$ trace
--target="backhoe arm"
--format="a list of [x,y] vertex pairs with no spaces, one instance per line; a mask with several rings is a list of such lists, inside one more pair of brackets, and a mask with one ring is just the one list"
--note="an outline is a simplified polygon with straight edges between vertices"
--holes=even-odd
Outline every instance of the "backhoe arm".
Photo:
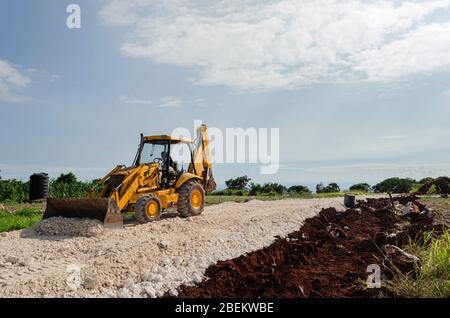
[[203,178],[202,182],[206,192],[213,192],[216,188],[216,184],[213,177],[212,172],[212,162],[208,136],[207,131],[207,126],[203,124],[198,128],[197,133],[197,143],[192,155],[193,159],[193,164],[190,165],[188,171],[197,175]]

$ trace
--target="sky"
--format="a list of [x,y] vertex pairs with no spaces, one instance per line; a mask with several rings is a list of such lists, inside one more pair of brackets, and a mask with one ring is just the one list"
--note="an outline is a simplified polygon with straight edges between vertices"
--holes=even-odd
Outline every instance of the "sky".
[[[54,177],[63,172],[72,171],[83,180],[101,177],[117,164],[131,164],[141,132],[147,135],[167,133],[178,127],[193,129],[194,120],[200,120],[212,127],[279,128],[280,167],[275,175],[262,175],[258,164],[216,164],[214,175],[221,185],[228,178],[246,174],[257,182],[279,182],[287,185],[304,184],[312,187],[319,182],[338,182],[343,188],[358,182],[375,183],[392,176],[417,178],[450,174],[450,0],[385,1],[347,0],[220,1],[88,0],[0,1],[0,177],[27,180],[31,173],[44,171]],[[81,8],[81,28],[69,29],[66,23],[69,13],[65,10],[72,2]]]

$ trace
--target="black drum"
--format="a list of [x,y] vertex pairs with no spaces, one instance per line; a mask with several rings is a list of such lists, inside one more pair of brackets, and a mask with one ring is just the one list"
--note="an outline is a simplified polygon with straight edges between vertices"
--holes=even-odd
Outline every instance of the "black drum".
[[48,197],[49,187],[49,177],[47,173],[37,173],[39,174],[34,174],[30,176],[29,199],[31,201],[35,201],[44,200]]

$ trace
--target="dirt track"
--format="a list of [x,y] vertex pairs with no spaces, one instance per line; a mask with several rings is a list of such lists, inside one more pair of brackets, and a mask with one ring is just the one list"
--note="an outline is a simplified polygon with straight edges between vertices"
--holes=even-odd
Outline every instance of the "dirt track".
[[[183,219],[176,217],[149,224],[127,227],[123,230],[113,230],[96,237],[40,237],[22,238],[19,230],[0,236],[0,297],[52,297],[56,296],[73,297],[94,297],[98,296],[117,297],[148,297],[161,296],[165,292],[173,293],[180,284],[191,284],[201,281],[206,268],[220,260],[231,259],[271,244],[277,235],[284,236],[298,229],[304,220],[315,215],[323,208],[334,207],[341,211],[343,198],[328,198],[324,199],[269,201],[264,202],[255,200],[245,203],[225,203],[207,207],[202,215],[198,217]],[[76,285],[80,276],[81,286]],[[76,274],[80,268],[81,275]]]

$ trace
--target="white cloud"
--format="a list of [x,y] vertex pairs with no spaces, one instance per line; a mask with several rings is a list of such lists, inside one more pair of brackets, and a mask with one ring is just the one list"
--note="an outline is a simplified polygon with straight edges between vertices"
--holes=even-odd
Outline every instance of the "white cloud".
[[0,59],[0,101],[11,102],[20,102],[28,100],[28,98],[23,97],[17,94],[17,91],[26,87],[31,83],[31,79],[23,74],[16,68],[8,62]]
[[[193,1],[170,1],[162,3],[152,0],[137,0],[123,1],[113,0],[99,14],[106,24],[132,26],[133,30],[121,47],[122,52],[127,56],[149,58],[158,63],[165,63],[198,69],[194,83],[206,85],[224,85],[246,90],[301,87],[315,83],[359,81],[392,81],[413,75],[448,69],[450,65],[450,19],[448,14],[450,0],[400,0],[396,1],[330,0],[308,0],[256,1],[252,0],[203,2]],[[431,18],[434,13],[448,13],[438,21]]]
[[381,137],[384,139],[392,140],[399,139],[403,139],[407,137],[404,135],[389,135]]
[[160,99],[159,102],[158,107],[169,108],[181,107],[182,105],[182,99],[175,97],[171,96],[167,96]]
[[152,104],[153,102],[151,100],[139,99],[130,98],[124,95],[120,95],[119,98],[123,103],[130,104]]
[[441,95],[446,96],[450,96],[450,89],[446,90],[445,90],[441,92]]

